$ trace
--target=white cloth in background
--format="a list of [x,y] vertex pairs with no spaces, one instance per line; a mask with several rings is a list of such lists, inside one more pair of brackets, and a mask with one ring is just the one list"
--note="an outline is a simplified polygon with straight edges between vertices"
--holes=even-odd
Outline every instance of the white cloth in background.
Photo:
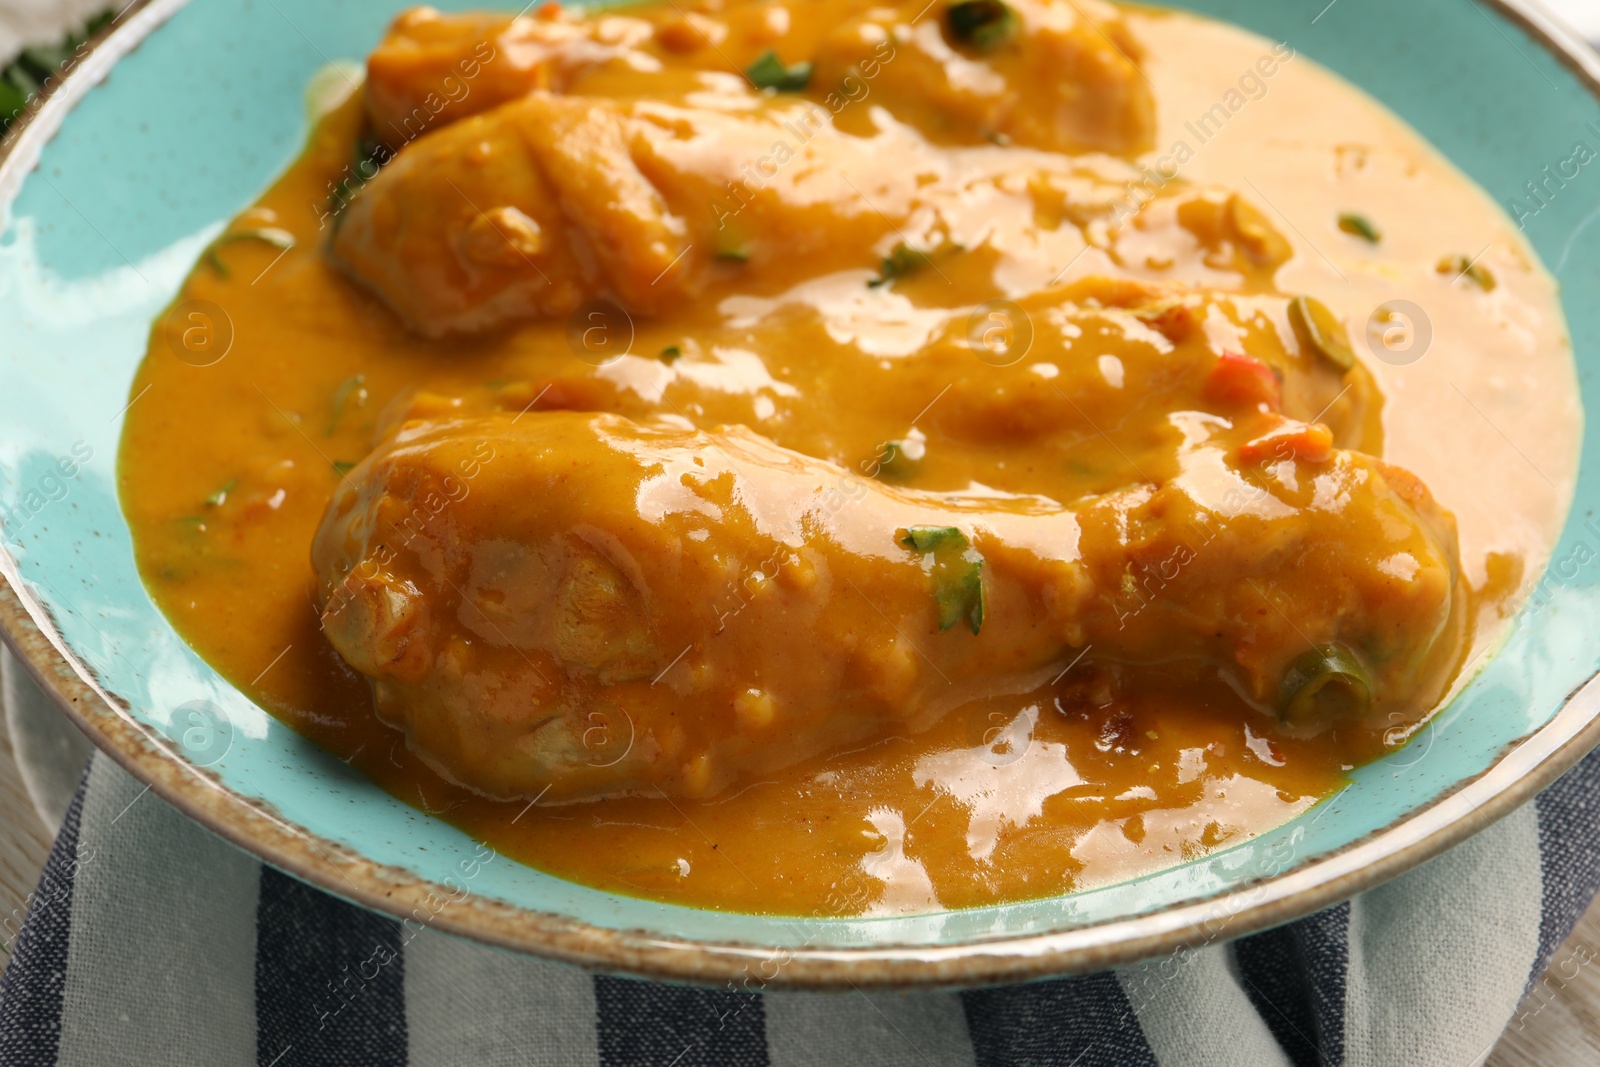
[[0,67],[7,65],[27,46],[58,46],[71,34],[82,29],[88,20],[105,11],[120,7],[125,0],[0,0]]

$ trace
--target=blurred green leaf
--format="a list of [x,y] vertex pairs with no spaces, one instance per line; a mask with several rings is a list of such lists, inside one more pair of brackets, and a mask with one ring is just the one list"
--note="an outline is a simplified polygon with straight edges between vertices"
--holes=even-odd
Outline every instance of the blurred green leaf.
[[39,92],[42,85],[77,52],[81,45],[116,17],[113,11],[108,10],[89,19],[81,32],[67,35],[58,46],[30,46],[8,65],[0,69],[0,133],[4,132],[26,107],[28,101]]

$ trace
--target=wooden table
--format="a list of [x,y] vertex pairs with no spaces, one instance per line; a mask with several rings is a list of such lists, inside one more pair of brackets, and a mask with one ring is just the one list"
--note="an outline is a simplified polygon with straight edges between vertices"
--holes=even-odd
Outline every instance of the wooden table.
[[[1600,1062],[1600,931],[1600,907],[1592,907],[1567,943],[1558,951],[1544,979],[1526,999],[1501,1042],[1487,1060],[1485,1067],[1593,1067]],[[0,913],[8,917],[0,934],[0,967],[8,959],[10,946],[49,850],[50,840],[20,783],[9,737],[0,715]]]
[[51,838],[23,788],[18,772],[4,718],[0,714],[0,915],[6,916],[0,923],[0,968],[9,958],[13,939],[20,928],[29,895],[35,887],[51,844]]

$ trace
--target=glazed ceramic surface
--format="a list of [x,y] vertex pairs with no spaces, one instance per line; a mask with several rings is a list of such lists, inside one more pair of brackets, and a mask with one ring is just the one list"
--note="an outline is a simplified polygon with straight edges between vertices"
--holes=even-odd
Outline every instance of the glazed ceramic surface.
[[[269,0],[265,3],[152,0],[134,7],[7,145],[0,173],[0,568],[17,594],[0,597],[0,626],[42,682],[99,743],[171,801],[239,844],[337,894],[452,932],[616,972],[715,982],[758,979],[799,986],[961,986],[1079,971],[1240,934],[1293,918],[1402,871],[1523,802],[1600,740],[1600,687],[1585,687],[1600,666],[1600,440],[1588,433],[1573,511],[1548,573],[1503,644],[1463,693],[1407,747],[1355,773],[1350,787],[1291,824],[1195,862],[1096,891],[977,910],[874,919],[776,918],[702,911],[607,895],[513,863],[388,795],[274,720],[222,680],[184,644],[142,589],[115,489],[116,448],[149,329],[206,243],[295,156],[307,130],[307,80],[329,61],[364,56],[394,12],[396,0]],[[1466,0],[1335,0],[1335,4],[1202,0],[1186,6],[1288,43],[1384,101],[1504,205],[1582,141],[1600,143],[1595,60],[1532,9],[1499,10]],[[1582,171],[1526,222],[1526,234],[1563,286],[1586,408],[1599,411],[1600,303],[1600,166]]]

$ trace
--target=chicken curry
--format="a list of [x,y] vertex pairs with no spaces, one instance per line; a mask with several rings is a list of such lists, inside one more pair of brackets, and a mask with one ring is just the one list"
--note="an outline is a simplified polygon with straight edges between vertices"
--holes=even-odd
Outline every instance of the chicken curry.
[[171,311],[154,325],[119,459],[122,495],[148,590],[197,651],[264,707],[404,800],[543,870],[609,890],[704,907],[783,913],[873,914],[988,904],[1102,885],[1199,856],[1278,825],[1333,793],[1352,769],[1404,744],[1470,670],[1541,566],[1568,502],[1578,421],[1566,338],[1552,284],[1498,210],[1396,120],[1292,50],[1195,17],[1060,0],[698,0],[589,12],[549,4],[523,15],[401,13],[359,75],[338,76],[300,159],[205,249]]

